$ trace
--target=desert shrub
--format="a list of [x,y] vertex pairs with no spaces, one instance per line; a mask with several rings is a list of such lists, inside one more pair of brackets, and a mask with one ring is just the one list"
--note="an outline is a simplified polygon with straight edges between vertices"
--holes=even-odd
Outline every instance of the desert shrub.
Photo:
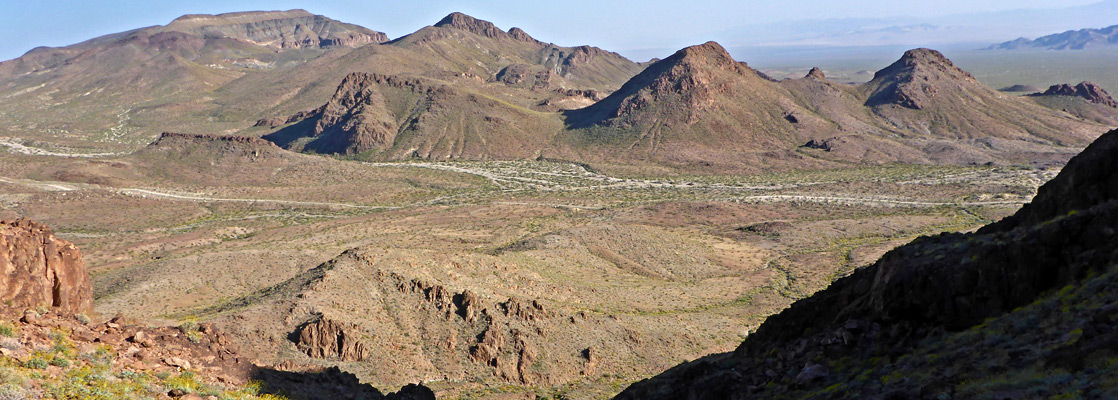
[[37,356],[27,360],[24,364],[25,368],[36,369],[44,369],[49,366],[49,362],[45,359],[41,357]]

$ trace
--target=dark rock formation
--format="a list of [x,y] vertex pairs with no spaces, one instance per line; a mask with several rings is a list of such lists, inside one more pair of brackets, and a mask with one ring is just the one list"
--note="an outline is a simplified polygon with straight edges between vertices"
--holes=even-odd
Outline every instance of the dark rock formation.
[[824,73],[821,69],[817,67],[813,67],[804,78],[809,78],[813,79],[822,80],[827,79]]
[[[1073,159],[1055,179],[1041,187],[1034,201],[1009,218],[968,234],[953,233],[921,238],[889,252],[873,265],[864,268],[769,319],[732,353],[714,355],[677,367],[653,379],[631,386],[617,398],[627,399],[687,398],[691,399],[804,398],[832,392],[827,398],[930,398],[967,390],[990,390],[972,385],[1001,375],[1006,369],[1027,368],[1035,374],[1068,373],[1051,370],[1071,365],[1071,379],[1094,383],[1110,372],[1098,366],[1118,353],[1118,336],[1098,327],[1111,322],[1116,306],[1112,291],[1118,280],[1118,180],[1118,130],[1106,134]],[[1066,390],[1079,390],[1084,397],[1110,398],[1116,389],[1109,385],[1056,388],[1039,381],[1011,380],[1005,385],[1042,396]],[[1045,316],[1052,321],[1041,323],[1038,316]],[[1066,331],[1080,336],[1068,340]]]
[[1044,92],[1033,96],[1070,96],[1081,97],[1092,103],[1113,107],[1118,107],[1118,103],[1101,87],[1089,81],[1084,81],[1074,86],[1067,84],[1061,84],[1053,85]]
[[520,28],[516,27],[512,27],[507,33],[514,39],[521,41],[532,43],[541,43],[532,37],[526,32]]
[[299,332],[297,346],[301,351],[314,358],[336,358],[342,361],[361,361],[367,359],[371,356],[371,351],[361,338],[360,328],[354,325],[337,322],[326,317],[320,317],[317,321],[304,325]]
[[1033,93],[1041,91],[1039,88],[1029,85],[1017,84],[999,89],[997,90],[1003,92],[1018,93]]
[[92,313],[92,284],[80,251],[70,242],[57,238],[47,226],[25,219],[13,220],[0,220],[0,272],[0,301],[12,307],[50,307],[62,313]]
[[253,373],[253,378],[264,383],[264,393],[281,395],[292,400],[315,400],[322,399],[345,400],[435,400],[435,395],[430,389],[422,385],[410,384],[403,387],[398,391],[386,395],[371,385],[362,383],[354,374],[343,371],[335,366],[323,369],[300,371],[289,371],[267,368],[260,369]]
[[530,65],[524,64],[512,64],[499,71],[495,77],[496,81],[511,85],[519,84],[523,82],[534,74]]

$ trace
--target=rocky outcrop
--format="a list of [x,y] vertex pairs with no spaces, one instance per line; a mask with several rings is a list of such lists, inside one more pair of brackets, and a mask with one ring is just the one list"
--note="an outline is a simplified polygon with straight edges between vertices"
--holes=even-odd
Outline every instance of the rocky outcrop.
[[517,27],[512,27],[507,33],[514,39],[525,42],[540,44],[541,42],[535,39],[522,29]]
[[[1118,335],[1098,327],[1114,321],[1115,300],[1111,293],[1118,281],[1118,221],[1118,131],[1110,131],[1077,156],[1053,180],[1041,187],[1034,201],[1009,218],[968,234],[953,233],[921,238],[887,253],[879,261],[833,283],[830,287],[769,318],[732,353],[713,355],[675,368],[654,379],[634,385],[617,397],[623,399],[692,398],[803,398],[831,392],[830,398],[872,397],[887,394],[884,398],[934,398],[944,393],[960,393],[955,398],[969,398],[965,391],[989,391],[990,387],[972,384],[998,378],[1010,364],[1041,376],[1069,374],[1067,379],[1093,383],[1109,372],[1090,367],[1118,354]],[[1012,380],[1002,386],[1021,393],[1051,394],[1057,390],[1040,381]],[[1085,397],[1109,397],[1109,388],[1077,385]]]
[[388,42],[386,34],[355,25],[343,23],[320,15],[315,15],[302,10],[267,12],[242,12],[211,15],[200,14],[186,15],[176,19],[160,29],[170,31],[182,32],[201,37],[223,36],[250,42],[255,44],[282,49],[345,47],[358,47],[366,44]]
[[355,325],[338,322],[326,317],[321,317],[316,321],[304,325],[298,333],[297,347],[309,356],[315,358],[335,358],[342,361],[362,361],[371,357],[371,351],[361,338],[360,328]]
[[1033,96],[1069,96],[1080,97],[1090,102],[1111,107],[1118,107],[1118,103],[1101,87],[1089,81],[1084,81],[1074,86],[1067,84],[1061,84],[1053,85],[1044,92]]
[[13,220],[0,220],[0,269],[3,273],[0,277],[0,301],[12,307],[49,307],[63,313],[92,313],[92,286],[89,274],[77,247],[68,241],[59,238],[45,225],[25,219]]
[[821,69],[817,67],[813,67],[805,76],[805,78],[809,78],[819,80],[825,80],[826,78],[825,74]]
[[433,26],[438,27],[447,27],[462,30],[490,38],[508,38],[511,36],[499,28],[489,21],[480,20],[459,12],[455,12],[448,15]]
[[181,141],[221,142],[244,144],[271,147],[276,147],[273,143],[257,137],[228,135],[200,134],[179,133],[171,132],[163,132],[157,140],[151,145],[158,146],[166,145],[170,142]]

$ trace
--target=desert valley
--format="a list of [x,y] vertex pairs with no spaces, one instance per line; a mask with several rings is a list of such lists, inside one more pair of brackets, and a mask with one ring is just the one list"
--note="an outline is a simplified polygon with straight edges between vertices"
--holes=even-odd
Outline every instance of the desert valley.
[[[64,47],[40,47],[0,64],[0,265],[4,270],[0,312],[0,399],[258,399],[390,399],[1118,398],[1118,214],[1118,103],[1107,93],[1114,81],[1052,81],[995,88],[935,49],[909,48],[859,81],[816,67],[796,76],[754,68],[714,41],[692,45],[658,59],[638,62],[597,46],[560,46],[457,12],[400,38],[302,10],[185,15],[168,23],[111,34]],[[1084,34],[1008,42],[983,51],[1055,51],[1115,42],[1112,28]]]

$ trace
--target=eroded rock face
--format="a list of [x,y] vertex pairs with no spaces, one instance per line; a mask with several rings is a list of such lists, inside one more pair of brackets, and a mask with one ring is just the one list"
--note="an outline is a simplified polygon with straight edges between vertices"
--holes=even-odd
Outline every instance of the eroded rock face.
[[1047,90],[1038,96],[1050,96],[1057,95],[1081,97],[1092,103],[1100,104],[1112,107],[1118,107],[1118,103],[1103,89],[1099,86],[1089,81],[1085,81],[1074,86],[1067,84],[1061,84],[1053,85]]
[[371,357],[371,352],[366,344],[360,340],[359,326],[337,322],[325,317],[321,317],[316,321],[303,326],[300,332],[297,347],[309,356],[316,358],[336,358],[343,361],[361,361]]
[[0,220],[0,269],[3,273],[0,277],[0,300],[14,307],[50,307],[61,313],[92,313],[92,286],[88,272],[77,247],[68,241],[57,238],[47,226],[25,219],[13,220]]

